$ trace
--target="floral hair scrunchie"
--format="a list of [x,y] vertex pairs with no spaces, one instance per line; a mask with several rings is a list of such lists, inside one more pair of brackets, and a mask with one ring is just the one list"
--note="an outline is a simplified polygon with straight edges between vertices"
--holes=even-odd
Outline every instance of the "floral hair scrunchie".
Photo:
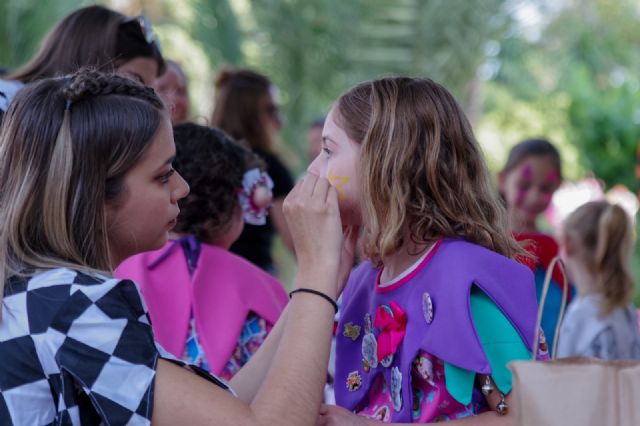
[[256,167],[245,172],[242,184],[242,189],[239,193],[239,201],[243,211],[244,222],[254,225],[265,225],[269,207],[271,207],[273,182],[269,175]]

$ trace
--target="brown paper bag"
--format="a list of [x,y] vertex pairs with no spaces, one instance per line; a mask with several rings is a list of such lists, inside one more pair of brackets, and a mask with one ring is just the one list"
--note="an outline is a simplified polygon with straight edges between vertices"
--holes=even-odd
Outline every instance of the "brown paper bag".
[[[557,360],[554,352],[553,361],[535,362],[535,350],[532,361],[514,361],[508,365],[513,373],[513,409],[516,426],[640,426],[640,361],[609,361],[584,357],[576,357]],[[547,271],[538,313],[535,342],[537,342],[542,312],[553,268],[557,263],[565,277],[565,289],[553,349],[557,348],[557,341],[568,289],[564,267],[557,257],[551,263]]]

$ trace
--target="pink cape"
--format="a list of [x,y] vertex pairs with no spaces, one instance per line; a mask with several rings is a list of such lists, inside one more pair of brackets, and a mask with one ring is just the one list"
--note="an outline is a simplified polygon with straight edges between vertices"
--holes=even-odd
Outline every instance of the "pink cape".
[[177,247],[152,269],[148,268],[171,246],[171,241],[161,249],[133,256],[121,264],[115,272],[116,277],[134,280],[140,288],[149,311],[156,340],[168,351],[178,358],[183,357],[192,309],[199,338],[208,360],[211,373],[220,374],[234,351],[249,312],[253,312],[271,324],[275,323],[288,302],[288,298],[281,283],[270,275],[244,259],[221,248],[201,243],[201,251],[193,277],[190,275],[183,250]]

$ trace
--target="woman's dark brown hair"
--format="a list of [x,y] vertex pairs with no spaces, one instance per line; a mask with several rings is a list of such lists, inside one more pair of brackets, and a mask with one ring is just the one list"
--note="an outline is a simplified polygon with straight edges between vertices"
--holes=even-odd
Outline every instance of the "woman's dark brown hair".
[[272,142],[268,133],[262,124],[261,116],[264,98],[270,95],[271,83],[266,76],[247,69],[239,69],[235,70],[224,70],[219,73],[215,82],[217,92],[215,105],[211,120],[212,125],[223,130],[235,139],[246,141],[252,149],[270,150]]
[[28,63],[4,78],[28,83],[44,78],[68,74],[84,67],[91,67],[103,72],[110,72],[134,57],[150,57],[158,63],[158,76],[164,72],[165,63],[156,44],[147,42],[137,18],[131,18],[102,6],[89,6],[75,11],[63,18],[44,39],[38,52]]

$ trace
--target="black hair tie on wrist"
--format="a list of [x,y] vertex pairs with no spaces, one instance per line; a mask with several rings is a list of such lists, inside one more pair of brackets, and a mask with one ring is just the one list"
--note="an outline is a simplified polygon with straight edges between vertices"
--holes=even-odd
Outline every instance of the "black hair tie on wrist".
[[293,294],[300,292],[309,293],[314,294],[323,298],[329,302],[332,306],[337,314],[338,310],[338,306],[336,302],[329,296],[319,291],[313,289],[305,288],[300,288],[295,290],[294,290],[289,293],[289,297],[291,298]]

